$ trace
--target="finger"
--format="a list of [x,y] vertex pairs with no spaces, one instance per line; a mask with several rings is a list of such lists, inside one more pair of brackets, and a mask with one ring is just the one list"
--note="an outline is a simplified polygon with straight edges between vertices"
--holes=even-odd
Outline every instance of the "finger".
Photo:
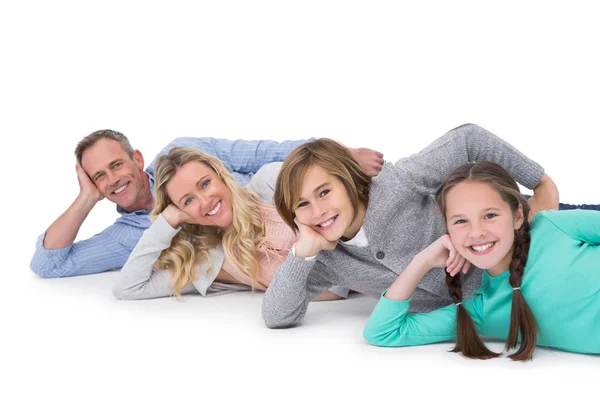
[[449,255],[446,261],[447,271],[450,272],[451,268],[456,256],[456,252],[451,248],[450,250],[449,248]]
[[382,159],[383,159],[384,155],[381,153],[377,151],[375,152],[378,157]]
[[465,259],[461,256],[459,256],[456,263],[455,262],[455,267],[454,269],[456,273],[460,273],[462,271],[465,261]]
[[462,264],[461,262],[461,258],[462,257],[458,256],[449,267],[449,271],[453,277],[454,276],[460,272]]
[[462,269],[462,272],[466,274],[469,270],[471,266],[471,263],[467,260],[465,258],[465,262]]

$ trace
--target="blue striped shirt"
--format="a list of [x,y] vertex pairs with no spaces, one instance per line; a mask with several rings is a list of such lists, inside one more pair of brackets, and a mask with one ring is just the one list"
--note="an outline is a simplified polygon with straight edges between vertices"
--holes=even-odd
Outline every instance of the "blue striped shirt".
[[[51,278],[73,276],[97,273],[120,268],[124,265],[143,233],[151,224],[148,210],[140,210],[129,213],[117,206],[117,211],[121,216],[110,226],[101,232],[86,240],[80,241],[61,249],[46,250],[43,245],[45,232],[39,236],[30,266],[31,270],[43,278]],[[176,139],[167,145],[157,156],[146,170],[149,177],[150,189],[154,194],[154,170],[156,159],[174,147],[182,146],[194,148],[219,158],[242,186],[246,186],[253,175],[265,164],[284,160],[294,148],[306,142],[305,140],[277,142],[266,140],[255,141],[239,140],[232,141],[224,139],[187,137]]]

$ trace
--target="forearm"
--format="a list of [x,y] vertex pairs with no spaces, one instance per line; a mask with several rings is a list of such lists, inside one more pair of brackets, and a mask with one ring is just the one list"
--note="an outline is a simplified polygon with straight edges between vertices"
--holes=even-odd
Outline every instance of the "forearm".
[[385,297],[392,300],[401,301],[407,300],[412,296],[418,285],[430,269],[430,268],[420,255],[416,255],[413,259],[386,292]]
[[533,189],[534,195],[539,199],[544,199],[544,204],[552,208],[545,208],[548,209],[553,209],[558,210],[559,204],[559,196],[558,189],[556,185],[552,179],[546,174],[544,174],[539,184]]
[[297,259],[291,252],[287,260],[278,269],[273,280],[269,286],[264,296],[262,308],[262,314],[266,325],[270,328],[277,328],[294,326],[302,321],[307,310],[308,305],[311,299],[326,290],[330,285],[326,283],[320,284],[309,283],[311,274],[316,264],[316,260],[309,260]]
[[172,240],[179,230],[173,229],[161,215],[143,235],[120,272],[116,283],[113,289],[113,294],[120,299],[129,300],[162,297],[173,295],[170,270],[155,270],[154,266],[162,251],[170,246]]
[[479,126],[472,124],[468,124],[461,127],[456,128],[457,134],[463,136],[465,141],[468,157],[468,161],[487,161],[497,163],[507,170],[513,177],[518,182],[527,188],[532,189],[539,185],[541,180],[544,175],[544,169],[537,163],[525,155],[519,150],[512,145],[491,132]]
[[67,247],[73,243],[81,226],[88,215],[97,202],[79,195],[69,208],[47,229],[43,244],[44,248],[51,250]]

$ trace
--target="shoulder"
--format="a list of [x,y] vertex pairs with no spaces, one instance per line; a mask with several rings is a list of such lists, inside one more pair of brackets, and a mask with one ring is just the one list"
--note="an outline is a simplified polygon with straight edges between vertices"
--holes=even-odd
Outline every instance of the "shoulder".
[[281,162],[273,162],[265,165],[258,170],[256,174],[254,174],[246,188],[255,194],[264,202],[268,204],[273,204],[273,198],[277,177],[283,163]]

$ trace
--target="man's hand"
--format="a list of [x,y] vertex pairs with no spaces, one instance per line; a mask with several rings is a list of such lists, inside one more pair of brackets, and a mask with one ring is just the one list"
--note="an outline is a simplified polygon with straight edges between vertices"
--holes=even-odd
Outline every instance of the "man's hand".
[[349,150],[353,156],[357,161],[364,171],[368,174],[373,176],[377,176],[381,171],[383,167],[384,162],[383,158],[383,154],[374,150],[366,148],[349,148]]
[[331,242],[310,227],[299,222],[296,217],[295,222],[299,230],[299,235],[298,240],[294,246],[295,254],[296,258],[305,258],[315,256],[322,250],[332,250],[337,246],[337,242]]
[[80,188],[80,196],[91,201],[97,202],[105,198],[104,197],[97,188],[88,176],[87,174],[81,166],[78,161],[76,164],[76,171],[79,184]]
[[542,178],[538,186],[534,190],[533,196],[529,198],[528,202],[530,207],[530,213],[528,217],[529,222],[534,217],[537,212],[544,210],[558,210],[559,206],[559,196],[557,187],[550,177],[545,174]]

